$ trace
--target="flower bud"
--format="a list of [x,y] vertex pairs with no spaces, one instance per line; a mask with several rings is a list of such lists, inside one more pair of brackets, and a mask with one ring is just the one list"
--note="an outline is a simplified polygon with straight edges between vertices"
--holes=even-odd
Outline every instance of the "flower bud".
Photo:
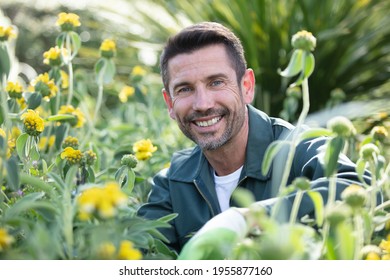
[[353,136],[356,132],[356,131],[351,121],[345,117],[341,116],[337,116],[329,120],[327,124],[328,129],[329,129],[333,132],[339,136],[347,138]]
[[346,219],[351,215],[351,208],[348,206],[344,204],[337,200],[335,206],[330,208],[326,210],[325,217],[329,222],[332,225],[336,225],[342,222]]
[[384,142],[384,140],[388,137],[388,133],[386,128],[383,126],[375,126],[371,131],[371,135],[375,141]]
[[369,143],[364,145],[363,145],[360,150],[359,154],[361,158],[367,161],[374,159],[374,157],[377,157],[380,153],[379,149],[375,144]]
[[291,87],[287,88],[286,94],[288,97],[292,97],[296,99],[301,99],[302,95],[301,88],[297,86],[295,87]]
[[367,245],[363,247],[360,252],[361,258],[361,259],[366,260],[380,260],[381,258],[381,250],[378,246],[374,245]]
[[121,160],[121,165],[124,165],[129,167],[130,168],[135,168],[137,166],[138,162],[137,158],[132,154],[127,154],[123,156]]
[[343,201],[344,201],[350,206],[353,208],[359,208],[363,206],[367,198],[367,193],[365,189],[361,186],[355,184],[351,184],[341,193],[341,197]]
[[62,143],[62,148],[65,149],[67,147],[72,147],[74,149],[78,149],[79,145],[79,141],[76,137],[68,136],[64,139],[63,145]]
[[85,164],[90,166],[94,164],[97,158],[96,152],[95,154],[92,150],[88,150],[86,151],[85,151],[83,155]]
[[303,177],[299,177],[295,179],[294,179],[292,183],[296,188],[303,191],[306,190],[310,189],[310,182],[307,178]]
[[307,51],[312,51],[315,49],[316,45],[316,39],[312,34],[312,33],[305,30],[303,30],[298,32],[292,36],[292,40],[291,42],[294,49],[301,49]]

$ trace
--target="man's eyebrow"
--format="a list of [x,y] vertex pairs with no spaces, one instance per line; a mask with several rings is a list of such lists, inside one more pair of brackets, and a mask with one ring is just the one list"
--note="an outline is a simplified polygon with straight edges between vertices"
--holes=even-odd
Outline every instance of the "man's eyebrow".
[[[208,76],[203,79],[205,82],[210,81],[215,79],[220,78],[228,79],[228,75],[227,75],[224,73],[216,73],[218,74],[213,74]],[[187,81],[182,81],[174,85],[173,86],[173,91],[174,91],[178,88],[184,86],[188,86],[192,84],[191,82]]]

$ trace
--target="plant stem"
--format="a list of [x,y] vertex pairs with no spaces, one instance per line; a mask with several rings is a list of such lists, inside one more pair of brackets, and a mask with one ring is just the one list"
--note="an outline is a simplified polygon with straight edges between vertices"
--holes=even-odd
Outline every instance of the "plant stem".
[[299,117],[292,137],[290,150],[289,151],[281,181],[279,190],[279,198],[276,203],[272,210],[271,218],[275,218],[280,208],[282,200],[280,194],[283,193],[286,187],[292,164],[295,153],[295,149],[298,141],[298,137],[300,133],[300,130],[309,111],[310,106],[309,91],[308,80],[309,79],[305,78],[302,83],[302,89],[303,107]]
[[355,236],[356,240],[355,243],[355,249],[354,258],[355,260],[360,259],[360,253],[362,248],[364,244],[364,233],[363,222],[361,217],[360,214],[355,213],[354,218]]
[[297,216],[300,204],[302,200],[303,195],[303,191],[302,190],[298,190],[295,197],[293,205],[291,212],[290,219],[290,225],[293,225],[296,221]]

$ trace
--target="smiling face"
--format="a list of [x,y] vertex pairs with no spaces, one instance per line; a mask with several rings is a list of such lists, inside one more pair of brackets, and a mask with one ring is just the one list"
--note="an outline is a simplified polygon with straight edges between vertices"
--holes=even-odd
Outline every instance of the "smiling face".
[[253,99],[254,89],[254,76],[252,70],[248,69],[238,84],[237,77],[226,52],[225,48],[222,44],[218,44],[205,47],[190,53],[180,54],[170,59],[168,69],[170,78],[169,91],[163,91],[165,100],[171,117],[176,120],[180,128],[185,135],[200,146],[204,150],[215,150],[227,143],[233,142],[240,137],[240,133],[247,125],[247,113],[245,105],[250,103]]

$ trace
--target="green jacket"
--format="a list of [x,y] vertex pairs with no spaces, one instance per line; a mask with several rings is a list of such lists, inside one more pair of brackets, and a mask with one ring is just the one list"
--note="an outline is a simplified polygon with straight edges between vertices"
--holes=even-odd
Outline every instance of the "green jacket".
[[[160,229],[170,242],[170,247],[179,252],[192,235],[214,216],[221,212],[216,194],[213,176],[213,170],[199,147],[196,147],[177,152],[173,156],[169,169],[164,169],[154,177],[152,189],[148,202],[139,209],[138,214],[148,219],[156,219],[172,213],[179,214],[172,222],[172,228]],[[274,204],[272,199],[277,193],[272,186],[272,172],[277,172],[279,177],[282,172],[279,168],[272,170],[267,174],[263,175],[261,171],[261,166],[266,149],[271,143],[294,129],[292,125],[278,118],[272,118],[251,106],[248,106],[249,118],[249,135],[246,154],[246,158],[238,186],[251,191],[257,201],[264,201],[264,205],[269,208]],[[328,181],[324,176],[320,160],[323,155],[323,146],[326,140],[325,138],[317,138],[302,142],[297,146],[293,163],[288,182],[289,185],[295,177],[306,176],[311,182],[311,187],[321,193],[325,202],[327,198]],[[358,182],[354,164],[346,156],[341,156],[339,161],[337,197],[343,189],[353,182]],[[314,207],[309,197],[304,196],[298,216],[313,215]],[[284,200],[284,208],[286,215],[290,212],[294,193]],[[233,200],[230,205],[235,205]]]

